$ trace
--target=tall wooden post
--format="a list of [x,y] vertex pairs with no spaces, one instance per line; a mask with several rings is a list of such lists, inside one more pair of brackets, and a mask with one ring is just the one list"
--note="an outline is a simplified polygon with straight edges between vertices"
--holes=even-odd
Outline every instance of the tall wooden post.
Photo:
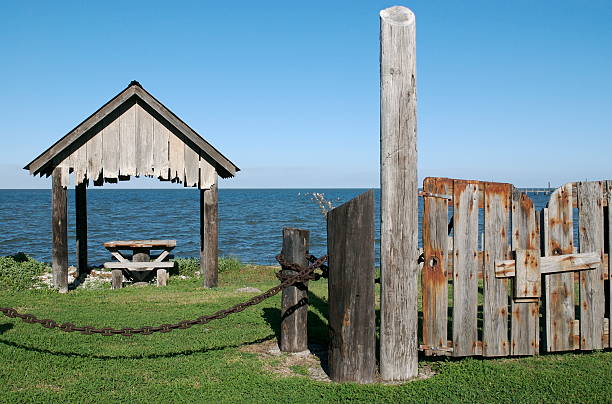
[[67,226],[67,183],[68,171],[64,168],[58,167],[53,170],[52,177],[52,268],[54,287],[63,293],[68,291],[68,235]]
[[418,375],[417,324],[418,222],[417,167],[415,28],[415,15],[405,7],[396,6],[380,11],[380,30],[381,52],[380,60],[381,102],[380,109],[381,167],[381,321],[380,344],[380,372],[383,380],[407,380]]
[[371,190],[328,212],[327,218],[328,250],[330,267],[328,288],[329,304],[329,326],[330,338],[329,361],[330,378],[337,382],[347,382],[369,383],[374,381],[376,369],[375,302],[374,257],[374,194]]
[[86,189],[86,181],[75,185],[75,199],[76,243],[76,255],[77,273],[79,277],[87,275],[88,269],[87,235],[87,212]]
[[200,190],[200,237],[201,241],[200,256],[200,271],[203,281],[203,287],[208,288],[216,287],[218,284],[218,202],[217,175],[215,172],[215,180],[210,189],[206,189]]
[[[308,291],[308,282],[291,285],[283,289],[281,303],[281,317],[280,350],[284,352],[301,352],[308,349],[307,340]],[[290,228],[283,228],[283,242],[281,254],[287,262],[304,266],[308,264],[306,257],[309,247],[309,231],[305,230]],[[283,274],[288,276],[295,275],[297,272],[290,270],[283,270]]]

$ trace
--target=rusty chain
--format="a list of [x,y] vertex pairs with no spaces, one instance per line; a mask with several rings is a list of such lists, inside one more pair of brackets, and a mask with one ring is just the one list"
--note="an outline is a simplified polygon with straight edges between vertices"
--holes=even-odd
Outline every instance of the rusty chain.
[[[224,318],[232,314],[240,312],[251,306],[256,305],[277,294],[284,288],[297,283],[320,279],[323,274],[315,274],[315,270],[320,268],[325,274],[327,270],[322,268],[328,256],[318,258],[311,256],[306,256],[311,265],[305,266],[289,263],[279,254],[276,258],[281,265],[282,269],[277,275],[282,283],[248,300],[206,316],[201,316],[195,319],[182,321],[172,324],[163,324],[156,326],[146,326],[138,328],[125,327],[120,329],[109,327],[98,328],[91,326],[77,326],[69,322],[62,323],[49,319],[40,319],[33,314],[19,313],[15,308],[7,307],[0,307],[0,312],[10,318],[18,318],[27,323],[34,324],[39,324],[48,329],[56,329],[66,332],[78,332],[85,335],[98,334],[104,336],[122,335],[120,336],[149,335],[157,332],[164,333],[179,329],[187,329],[195,325],[202,325],[211,321]],[[297,272],[289,276],[282,275],[283,270],[291,270]]]

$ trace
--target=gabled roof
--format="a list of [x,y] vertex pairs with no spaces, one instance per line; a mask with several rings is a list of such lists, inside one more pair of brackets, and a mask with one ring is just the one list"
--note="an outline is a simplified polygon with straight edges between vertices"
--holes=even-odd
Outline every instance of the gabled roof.
[[136,81],[132,81],[127,88],[117,95],[28,164],[24,168],[34,175],[49,175],[53,170],[67,155],[71,153],[79,142],[83,142],[83,138],[90,136],[92,131],[98,130],[105,120],[109,119],[113,113],[129,104],[137,103],[142,105],[154,115],[156,119],[164,123],[187,140],[198,154],[205,156],[222,178],[233,177],[240,169],[204,139],[176,115],[162,104],[148,92]]

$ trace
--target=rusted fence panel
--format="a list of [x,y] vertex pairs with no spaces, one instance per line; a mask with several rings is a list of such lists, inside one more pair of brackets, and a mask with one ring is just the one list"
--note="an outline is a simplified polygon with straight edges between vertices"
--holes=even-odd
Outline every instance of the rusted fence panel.
[[507,259],[510,254],[510,247],[507,234],[509,226],[510,214],[510,199],[512,186],[508,184],[502,184],[484,183],[484,190],[485,205],[484,212],[484,294],[483,317],[483,356],[506,356],[510,353],[508,338],[508,300],[507,279],[500,279],[495,277],[495,260]]
[[[570,350],[574,349],[574,337],[573,326],[575,318],[574,299],[574,273],[566,273],[545,275],[545,305],[546,327],[546,348],[548,352]],[[572,184],[566,184],[553,192],[550,198],[546,212],[547,219],[544,220],[545,242],[545,248],[544,255],[551,256],[570,254],[574,252],[573,237],[573,219]]]
[[526,194],[514,189],[512,193],[512,247],[516,252],[516,260],[517,268],[513,286],[511,326],[511,355],[533,355],[537,353],[539,348],[539,301],[541,293],[538,259],[540,255],[540,242],[538,221],[533,203]]
[[454,208],[454,235],[453,306],[453,356],[468,356],[477,354],[478,338],[477,326],[478,292],[478,272],[480,267],[478,257],[478,211],[479,201],[478,183],[474,183],[462,181],[455,181],[453,190]]
[[[580,271],[580,350],[602,349],[605,303],[603,269],[601,265],[593,270]],[[603,262],[604,246],[603,191],[601,182],[582,182],[577,184],[578,196],[580,248],[580,252],[599,252]]]
[[448,250],[448,198],[445,197],[452,188],[452,181],[438,181],[429,178],[424,181],[423,189],[424,193],[423,228],[422,232],[424,257],[422,272],[423,343],[431,352],[447,351],[448,329],[447,325],[448,319],[448,281],[447,272]]

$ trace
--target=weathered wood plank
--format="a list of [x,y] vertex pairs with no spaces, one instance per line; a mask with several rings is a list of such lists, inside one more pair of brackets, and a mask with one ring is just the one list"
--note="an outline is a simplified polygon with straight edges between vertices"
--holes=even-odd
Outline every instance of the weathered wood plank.
[[453,356],[468,356],[476,354],[476,344],[478,340],[477,325],[477,315],[478,303],[477,299],[478,287],[477,275],[479,266],[478,257],[478,184],[461,181],[454,181],[454,241],[453,316]]
[[174,268],[174,262],[170,262],[166,261],[162,262],[148,261],[138,261],[134,262],[104,262],[104,268],[111,269],[125,268],[126,269],[139,269],[146,268],[150,269],[157,268]]
[[103,129],[103,131],[98,133],[90,139],[86,143],[87,150],[88,168],[87,173],[87,177],[96,183],[101,178],[102,170],[103,142],[103,132],[107,129]]
[[[574,279],[571,273],[545,275],[545,304],[546,326],[546,348],[548,352],[569,350],[573,349],[574,334],[572,325],[575,319],[574,298]],[[548,219],[544,224],[546,235],[545,256],[554,256],[570,254],[574,253],[573,230],[572,183],[563,186],[554,191],[548,203]]]
[[329,326],[330,340],[329,361],[330,377],[333,381],[367,383],[373,382],[376,371],[375,298],[374,267],[374,194],[371,190],[328,212],[327,219],[329,266],[335,269],[329,273],[328,291],[329,295]]
[[[283,288],[281,302],[281,322],[279,348],[284,352],[302,352],[308,349],[307,327],[308,305],[308,281]],[[309,231],[292,228],[283,228],[283,241],[281,254],[288,263],[304,266],[308,264],[306,257],[309,247]],[[282,272],[284,276],[294,276],[298,272],[288,269],[283,269]]]
[[203,287],[208,288],[216,287],[218,283],[218,200],[217,177],[210,189],[200,191],[200,270],[203,281]]
[[607,202],[608,210],[607,208],[608,220],[607,219],[608,227],[608,237],[607,260],[604,262],[609,266],[604,271],[608,279],[607,283],[608,289],[607,302],[608,300],[608,346],[612,348],[612,179],[607,182]]
[[[556,256],[540,257],[540,262],[539,266],[541,275],[548,274],[588,270],[596,267],[602,265],[601,256],[597,253],[576,253]],[[501,261],[496,261],[496,277],[501,278],[508,278],[516,276],[515,269],[515,260],[505,260]]]
[[88,272],[88,258],[87,235],[87,208],[86,183],[75,184],[75,207],[76,237],[76,256],[77,272],[79,276],[82,276]]
[[61,178],[65,175],[65,171],[62,167],[58,167],[53,170],[52,179],[52,268],[54,287],[62,293],[68,292],[68,255],[67,202],[67,189],[61,183],[66,181]]
[[508,258],[510,247],[507,234],[510,220],[510,210],[511,184],[484,183],[484,196],[485,200],[484,219],[484,293],[483,316],[483,355],[488,357],[497,356],[507,356],[510,351],[508,336],[508,302],[507,281],[495,277],[495,259]]
[[153,117],[138,104],[136,104],[136,169],[137,175],[142,175],[149,176],[153,175]]
[[120,161],[120,175],[125,176],[134,176],[137,174],[136,165],[136,112],[137,106],[133,105],[118,118],[120,123],[120,140],[121,144]]
[[[448,339],[447,313],[448,309],[448,282],[446,266],[448,251],[448,204],[446,199],[437,197],[424,197],[424,205],[422,229],[424,260],[422,271],[422,305],[423,317],[422,330],[423,344],[430,346],[432,350],[445,350]],[[424,181],[423,190],[428,193],[437,193],[444,191],[438,182],[429,178]]]
[[184,185],[187,187],[197,186],[199,181],[199,156],[197,152],[187,145],[185,145],[184,149],[185,157],[184,155],[185,171],[185,180]]
[[83,183],[87,181],[88,162],[87,155],[87,148],[85,144],[80,147],[72,154],[71,159],[71,164],[73,168],[75,183],[77,185]]
[[[599,267],[589,271],[581,271],[580,276],[580,350],[602,349],[603,320],[605,309],[604,283],[602,275],[602,268]],[[603,207],[603,191],[601,182],[582,182],[577,185],[578,192],[580,252],[599,252],[602,259],[604,250]]]
[[418,321],[417,302],[418,288],[417,284],[418,270],[418,230],[417,136],[416,113],[416,60],[415,15],[405,7],[396,6],[380,11],[380,40],[381,48],[380,63],[381,103],[380,126],[381,148],[381,320],[380,343],[380,373],[383,380],[405,380],[418,376],[418,344],[417,337]]
[[207,161],[203,153],[200,153],[199,165],[200,167],[200,174],[199,185],[200,189],[209,189],[214,183],[215,179],[217,175],[215,168]]
[[171,180],[175,180],[182,184],[184,180],[185,175],[184,166],[185,145],[177,136],[170,132],[169,135],[169,155],[170,177]]
[[119,169],[121,148],[120,141],[120,122],[116,119],[107,126],[102,133],[103,135],[103,154],[102,158],[103,164],[103,170],[104,178],[113,179],[117,179],[119,175]]
[[[513,187],[512,198],[512,247],[516,252],[516,259],[520,261],[518,275],[514,280],[513,289],[513,297],[511,305],[511,355],[536,355],[539,350],[539,298],[541,294],[539,267],[540,246],[539,225],[533,203],[529,197]],[[534,279],[537,284],[536,291],[537,297],[533,296]],[[530,280],[529,285],[525,291],[526,282]]]
[[155,174],[158,178],[166,180],[169,179],[169,132],[167,128],[156,119],[154,119],[153,133],[154,132],[153,156],[154,162],[153,166]]

